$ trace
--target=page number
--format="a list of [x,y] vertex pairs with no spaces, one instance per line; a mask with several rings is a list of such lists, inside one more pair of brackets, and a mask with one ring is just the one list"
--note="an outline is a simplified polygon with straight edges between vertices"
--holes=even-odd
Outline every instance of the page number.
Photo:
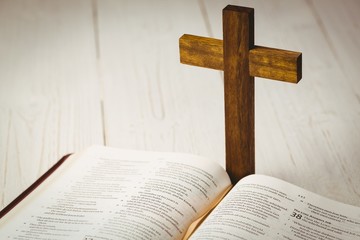
[[301,219],[302,217],[302,215],[295,212],[294,212],[289,216],[296,218],[297,219]]

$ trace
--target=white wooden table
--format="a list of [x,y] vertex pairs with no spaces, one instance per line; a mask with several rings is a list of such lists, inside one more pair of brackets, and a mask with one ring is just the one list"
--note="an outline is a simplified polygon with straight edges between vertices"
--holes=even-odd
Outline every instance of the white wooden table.
[[[224,165],[224,117],[222,72],[188,66],[179,64],[178,39],[183,33],[222,38],[222,9],[230,2],[217,0],[157,1],[95,1],[76,0],[60,1],[32,0],[2,0],[0,4],[0,208],[4,207],[66,153],[78,151],[94,144],[103,144],[121,148],[189,152],[210,157]],[[231,4],[255,7],[255,44],[303,52],[303,80],[297,85],[274,82],[256,79],[256,172],[278,177],[325,196],[360,207],[360,14],[360,0],[331,0],[304,1],[269,0],[265,1],[230,1]]]

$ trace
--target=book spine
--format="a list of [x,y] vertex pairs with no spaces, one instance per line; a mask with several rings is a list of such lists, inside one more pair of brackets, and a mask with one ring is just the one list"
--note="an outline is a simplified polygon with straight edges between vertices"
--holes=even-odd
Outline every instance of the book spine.
[[54,172],[55,172],[57,168],[61,166],[64,162],[71,154],[68,154],[63,157],[54,165],[47,171],[38,179],[30,186],[16,198],[9,204],[3,209],[0,212],[0,219],[3,217],[12,209],[24,199],[34,190],[47,178]]

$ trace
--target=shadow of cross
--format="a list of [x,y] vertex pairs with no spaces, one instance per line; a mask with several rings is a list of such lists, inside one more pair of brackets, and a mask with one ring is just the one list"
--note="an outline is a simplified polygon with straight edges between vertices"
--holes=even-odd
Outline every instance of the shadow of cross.
[[225,129],[226,155],[226,168],[231,180],[234,184],[245,176],[255,172],[255,145],[254,116],[254,77],[261,77],[293,83],[298,83],[302,76],[302,53],[265,47],[254,45],[254,8],[249,8],[229,5],[223,9],[223,40],[208,38],[184,34],[179,40],[180,54],[180,62],[186,64],[220,70],[224,70]]

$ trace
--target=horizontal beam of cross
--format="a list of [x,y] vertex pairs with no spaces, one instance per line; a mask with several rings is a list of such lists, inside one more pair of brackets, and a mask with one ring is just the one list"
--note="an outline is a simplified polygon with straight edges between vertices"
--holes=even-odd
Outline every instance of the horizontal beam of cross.
[[[296,52],[259,46],[256,46],[249,51],[249,70],[251,76],[256,77],[266,78],[293,83],[298,83],[302,76],[302,55],[300,52]],[[179,39],[180,47],[180,62],[185,64],[209,68],[220,70],[224,70],[223,49],[223,40],[185,34]]]

